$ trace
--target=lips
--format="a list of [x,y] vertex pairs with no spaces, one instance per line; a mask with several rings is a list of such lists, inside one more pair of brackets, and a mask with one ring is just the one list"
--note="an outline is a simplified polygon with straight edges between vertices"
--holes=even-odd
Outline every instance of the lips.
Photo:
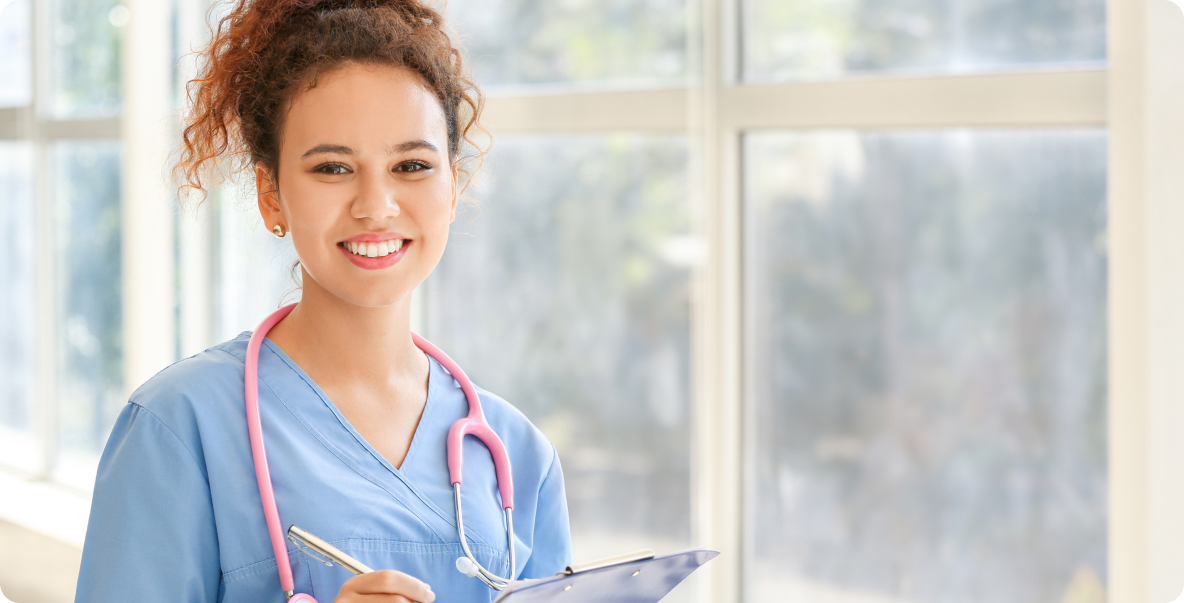
[[379,270],[393,265],[399,261],[405,254],[412,241],[400,235],[388,234],[370,234],[360,235],[338,243],[337,246],[350,262],[367,270]]

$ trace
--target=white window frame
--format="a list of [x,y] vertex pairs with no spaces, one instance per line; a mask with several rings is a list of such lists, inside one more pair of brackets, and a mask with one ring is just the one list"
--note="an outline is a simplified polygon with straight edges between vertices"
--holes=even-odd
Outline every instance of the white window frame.
[[694,390],[693,534],[697,544],[728,552],[704,569],[696,596],[701,601],[742,601],[744,596],[744,411],[741,176],[740,137],[748,129],[877,128],[999,128],[1106,127],[1109,139],[1108,230],[1108,462],[1109,466],[1108,597],[1114,601],[1167,601],[1175,599],[1184,583],[1184,458],[1184,343],[1184,267],[1184,201],[1184,40],[1180,11],[1166,0],[1110,0],[1107,7],[1109,60],[1104,69],[1045,70],[923,77],[862,76],[822,82],[745,85],[736,75],[737,0],[701,0],[695,5],[703,25],[691,55],[701,57],[702,84],[685,89],[502,96],[492,96],[485,117],[492,133],[629,130],[679,130],[689,132],[697,144],[691,172],[703,179],[691,189],[705,191],[695,210],[694,230],[708,245],[707,263],[695,272],[692,335]]
[[[41,249],[56,249],[56,212],[54,194],[54,167],[51,154],[53,143],[64,140],[119,140],[122,121],[117,117],[70,119],[56,118],[49,111],[50,75],[50,6],[46,1],[32,0],[30,10],[32,77],[30,103],[22,107],[0,108],[0,140],[25,142],[32,147],[34,169],[33,180],[36,239]],[[43,481],[50,479],[57,458],[58,426],[57,378],[58,374],[58,323],[60,305],[56,254],[38,252],[34,257],[35,288],[34,295],[35,350],[34,427],[38,449],[36,453],[37,465],[27,477]]]
[[[696,596],[701,601],[743,600],[745,410],[740,137],[745,130],[834,128],[1103,127],[1109,132],[1108,312],[1109,598],[1113,601],[1169,601],[1184,587],[1184,437],[1184,325],[1184,71],[1184,15],[1167,0],[1110,0],[1107,7],[1108,61],[1107,68],[921,77],[861,76],[829,81],[750,85],[740,83],[735,72],[738,0],[689,0],[690,59],[701,81],[687,87],[638,90],[491,93],[484,120],[493,134],[608,131],[683,132],[691,136],[695,199],[692,226],[710,251],[693,276],[692,339],[693,410],[693,532],[695,543],[726,552],[702,570]],[[173,215],[160,209],[160,159],[168,150],[168,81],[167,3],[159,0],[125,0],[133,19],[125,30],[123,114],[136,119],[54,120],[42,116],[45,95],[47,3],[34,0],[34,106],[0,110],[0,137],[32,140],[38,152],[37,190],[39,241],[52,237],[47,146],[56,138],[121,138],[124,151],[124,292],[125,358],[129,391],[174,357],[176,334],[208,332],[213,309],[201,303],[176,317],[172,262],[149,252],[173,247]],[[38,419],[46,451],[52,452],[56,421],[52,396],[55,316],[52,267],[38,264]],[[209,281],[182,271],[184,297],[208,295]],[[180,249],[198,249],[184,227]],[[201,1],[180,0],[184,19]]]

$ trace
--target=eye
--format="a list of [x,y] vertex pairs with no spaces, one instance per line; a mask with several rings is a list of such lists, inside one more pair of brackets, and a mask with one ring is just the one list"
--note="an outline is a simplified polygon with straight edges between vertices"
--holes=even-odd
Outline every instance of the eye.
[[424,170],[431,169],[432,166],[422,161],[409,161],[398,165],[393,170],[397,172],[416,172]]
[[312,171],[315,173],[321,173],[333,175],[339,175],[349,173],[349,169],[344,165],[337,163],[327,163],[316,166]]

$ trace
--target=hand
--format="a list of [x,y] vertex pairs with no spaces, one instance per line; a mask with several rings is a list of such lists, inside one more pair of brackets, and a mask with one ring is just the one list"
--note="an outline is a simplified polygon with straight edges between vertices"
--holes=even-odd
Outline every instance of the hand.
[[356,576],[348,580],[342,587],[334,603],[432,603],[436,598],[429,585],[409,575],[393,570],[382,570]]

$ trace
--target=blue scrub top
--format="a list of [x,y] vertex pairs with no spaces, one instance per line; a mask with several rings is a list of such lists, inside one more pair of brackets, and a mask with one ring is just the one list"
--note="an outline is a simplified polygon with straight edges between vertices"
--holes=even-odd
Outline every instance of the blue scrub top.
[[[115,424],[99,466],[77,589],[78,603],[140,601],[277,603],[284,601],[252,463],[244,409],[244,359],[250,332],[171,365],[134,392]],[[446,370],[431,358],[426,406],[403,464],[398,470],[362,438],[313,380],[270,340],[264,340],[259,359],[259,395],[267,455],[283,528],[297,524],[375,569],[397,569],[427,582],[442,602],[492,601],[498,594],[478,580],[455,570],[455,560],[463,554],[458,538],[446,460],[446,435],[452,423],[469,412],[464,394]],[[555,449],[517,408],[477,387],[486,418],[507,447],[512,463],[515,498],[514,521],[519,579],[551,576],[570,564],[570,535],[562,472]],[[468,436],[464,449],[463,513],[472,552],[484,566],[504,577],[510,568],[504,524],[491,457],[480,441]],[[297,590],[329,603],[352,573],[317,563],[289,543],[289,554]]]

